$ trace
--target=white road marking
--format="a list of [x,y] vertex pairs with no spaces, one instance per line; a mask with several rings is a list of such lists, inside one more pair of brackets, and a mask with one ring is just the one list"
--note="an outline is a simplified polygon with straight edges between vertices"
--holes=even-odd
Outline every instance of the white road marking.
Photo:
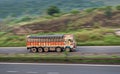
[[28,72],[26,73],[35,74],[39,72],[37,72]]
[[10,73],[15,73],[19,71],[6,71]]
[[60,66],[102,66],[115,67],[120,67],[120,65],[108,65],[96,64],[67,64],[55,63],[0,63],[1,64],[5,64],[18,65],[46,65],[55,66],[53,65],[57,66],[55,65]]
[[49,72],[46,74],[59,74],[59,72]]

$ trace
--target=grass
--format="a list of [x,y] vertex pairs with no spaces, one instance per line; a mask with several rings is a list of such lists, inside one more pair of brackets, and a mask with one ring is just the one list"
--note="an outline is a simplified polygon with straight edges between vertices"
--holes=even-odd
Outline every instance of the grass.
[[44,62],[49,63],[91,63],[106,64],[120,64],[120,57],[115,55],[110,56],[108,55],[109,56],[101,55],[96,55],[98,56],[94,55],[88,56],[89,55],[84,56],[86,55],[82,56],[75,55],[73,56],[68,56],[67,60],[65,56],[65,55],[61,53],[53,54],[47,54],[41,53],[43,54],[36,54],[38,53],[34,54],[30,53],[28,54],[6,54],[8,55],[4,54],[0,54],[0,62],[31,62],[40,63]]
[[[106,46],[115,45],[120,45],[120,37],[114,34],[114,30],[106,28],[101,28],[99,29],[90,29],[92,30],[83,29],[75,31],[71,31],[59,32],[53,33],[55,32],[48,33],[44,33],[32,34],[35,35],[43,35],[47,34],[45,35],[52,34],[74,34],[76,42],[77,42],[77,45],[82,46],[101,46],[105,45],[103,46],[108,45]],[[15,35],[11,33],[0,32],[0,38],[1,36],[0,41],[0,47],[12,47],[10,46],[15,47],[26,46],[26,35]]]
[[[79,14],[77,10],[72,10],[72,12],[70,13],[62,13],[58,15],[54,16],[45,15],[41,16],[37,16],[29,15],[22,16],[18,18],[15,18],[9,17],[5,19],[6,24],[12,28],[12,27],[17,26],[22,26],[27,25],[30,30],[32,30],[32,31],[28,32],[32,34],[32,32],[33,31],[37,31],[37,29],[36,29],[38,26],[36,25],[35,27],[35,24],[39,24],[48,25],[47,28],[50,26],[51,28],[53,24],[53,29],[55,29],[54,26],[58,25],[58,27],[60,27],[60,30],[56,29],[56,31],[52,33],[51,30],[47,30],[50,31],[49,33],[44,32],[40,32],[32,35],[41,35],[56,34],[74,34],[77,45],[82,46],[99,46],[108,45],[106,46],[115,45],[120,45],[120,37],[115,35],[115,29],[119,28],[119,22],[115,22],[118,20],[120,14],[116,13],[120,11],[116,9],[117,8],[111,7],[114,8],[112,11],[117,14],[111,16],[113,17],[111,19],[111,20],[105,17],[104,14],[105,16],[104,10],[105,12],[105,7],[100,7],[102,8],[90,8],[79,12]],[[26,46],[26,35],[16,35],[9,32],[10,33],[4,32],[0,32],[0,47],[13,47]],[[103,22],[106,22],[103,20],[107,20],[105,21],[116,23],[116,25],[111,23],[107,24]],[[63,27],[59,26],[60,24],[67,25],[67,27]],[[32,24],[34,24],[33,25],[31,29],[30,26],[28,26]],[[92,27],[90,27],[88,28],[87,25]],[[32,29],[35,28],[34,30]],[[113,18],[115,19],[112,19]]]
[[95,46],[98,45],[98,46],[105,45],[120,45],[120,37],[115,35],[114,32],[114,30],[106,29],[95,29],[97,30],[93,29],[95,30],[90,30],[89,32],[89,30],[78,32],[75,34],[76,36],[77,45],[82,45],[87,46],[85,45],[90,46],[88,45],[92,46],[91,45]]

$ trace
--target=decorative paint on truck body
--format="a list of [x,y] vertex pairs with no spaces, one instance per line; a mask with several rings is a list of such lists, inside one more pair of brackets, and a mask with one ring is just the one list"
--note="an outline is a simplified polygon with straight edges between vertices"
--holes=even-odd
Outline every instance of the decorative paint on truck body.
[[45,51],[46,52],[51,51],[55,51],[60,52],[64,50],[70,51],[74,51],[76,47],[76,42],[75,44],[74,36],[71,34],[67,34],[63,35],[49,35],[35,36],[30,36],[32,35],[27,36],[27,42],[26,46],[27,44],[27,49],[28,49],[33,52],[38,52],[36,51],[41,52],[39,51],[43,52]]

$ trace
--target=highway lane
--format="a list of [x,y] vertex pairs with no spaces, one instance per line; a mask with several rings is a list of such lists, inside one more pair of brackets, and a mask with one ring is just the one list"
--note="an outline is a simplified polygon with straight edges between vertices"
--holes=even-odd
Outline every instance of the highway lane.
[[0,53],[4,53],[2,54],[6,53],[4,54],[13,53],[29,53],[26,48],[27,47],[0,47]]
[[77,51],[77,52],[86,53],[120,53],[120,46],[78,46]]
[[[76,50],[76,52],[85,53],[120,53],[120,46],[78,46]],[[10,53],[29,53],[26,48],[27,47],[0,47],[0,53],[7,53],[5,54]]]
[[86,64],[44,64],[46,63],[41,64],[37,63],[39,64],[35,63],[37,64],[31,63],[32,64],[22,63],[24,64],[20,63],[14,63],[16,64],[12,63],[0,63],[0,74],[120,74],[120,65],[94,65],[90,64],[92,65],[88,64],[90,65]]

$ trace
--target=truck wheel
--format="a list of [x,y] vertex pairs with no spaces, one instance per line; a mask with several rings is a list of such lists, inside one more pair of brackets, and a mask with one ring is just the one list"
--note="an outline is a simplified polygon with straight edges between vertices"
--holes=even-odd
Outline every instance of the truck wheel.
[[56,52],[61,52],[62,50],[59,46],[57,49],[56,47]]
[[46,52],[50,51],[49,50],[49,48],[45,47],[44,50]]
[[37,51],[37,49],[35,48],[31,48],[31,52],[36,53]]
[[65,51],[70,52],[71,50],[71,48],[65,48]]
[[38,48],[38,52],[40,53],[43,52],[43,48]]

